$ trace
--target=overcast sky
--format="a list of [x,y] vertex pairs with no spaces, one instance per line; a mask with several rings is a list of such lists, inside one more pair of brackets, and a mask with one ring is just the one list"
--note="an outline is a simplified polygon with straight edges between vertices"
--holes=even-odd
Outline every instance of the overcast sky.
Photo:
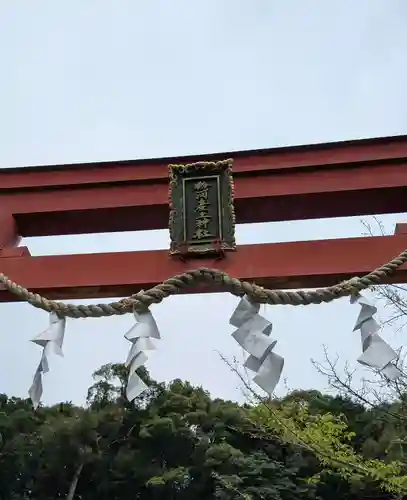
[[[0,167],[143,158],[279,146],[401,134],[407,134],[407,2],[403,0],[172,0],[34,0],[0,0],[0,58],[1,64]],[[228,320],[238,300],[226,294],[174,297],[152,308],[163,337],[147,365],[157,380],[183,378],[209,389],[214,396],[241,400],[239,380],[219,358],[218,351],[229,358],[242,355],[232,337]],[[300,308],[266,307],[265,315],[274,322],[274,335],[279,341],[274,351],[285,356],[285,375],[289,388],[324,388],[326,384],[311,365],[310,358],[322,359],[322,344],[352,364],[360,354],[360,338],[351,330],[359,309],[343,299],[333,304]],[[94,370],[104,363],[125,361],[129,345],[122,337],[132,324],[131,316],[105,319],[69,320],[67,327],[64,359],[52,359],[51,371],[44,380],[44,403],[72,400],[82,404]],[[47,326],[48,315],[25,304],[1,304],[0,392],[25,397],[41,354],[40,348],[28,341]],[[168,248],[168,230],[143,233],[110,234],[27,239],[25,243],[34,255]],[[238,244],[359,236],[363,229],[359,218],[237,226]],[[406,215],[381,217],[389,231]],[[403,343],[402,337],[388,332],[388,338],[395,347]],[[285,388],[282,382],[276,392],[283,395]]]

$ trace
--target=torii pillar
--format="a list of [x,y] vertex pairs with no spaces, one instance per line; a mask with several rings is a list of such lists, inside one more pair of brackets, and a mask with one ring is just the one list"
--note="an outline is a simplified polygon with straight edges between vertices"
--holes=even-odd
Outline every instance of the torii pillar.
[[[239,246],[220,260],[210,254],[197,260],[176,259],[166,251],[145,251],[32,257],[27,248],[16,246],[22,237],[147,230],[168,228],[169,207],[168,196],[168,165],[233,158],[234,196],[236,223],[250,223],[407,212],[407,135],[354,141],[176,158],[0,169],[0,271],[30,290],[52,299],[63,299],[123,297],[151,287],[171,276],[198,267],[214,267],[232,276],[270,288],[308,288],[332,285],[349,278],[365,274],[407,249],[407,232],[402,224],[395,235],[374,237]],[[392,283],[407,282],[407,267],[403,266],[390,279]],[[19,300],[5,290],[0,290],[0,301],[6,302]],[[187,292],[215,291],[211,287]]]

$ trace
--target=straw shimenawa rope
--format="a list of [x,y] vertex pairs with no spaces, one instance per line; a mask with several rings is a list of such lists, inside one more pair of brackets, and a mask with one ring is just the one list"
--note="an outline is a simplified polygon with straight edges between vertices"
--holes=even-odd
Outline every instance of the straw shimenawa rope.
[[146,291],[141,291],[128,298],[106,304],[77,305],[50,300],[40,295],[29,291],[11,280],[0,272],[0,282],[9,291],[33,306],[49,312],[55,312],[61,317],[81,318],[92,317],[102,317],[125,314],[134,311],[143,312],[152,304],[159,303],[167,297],[178,293],[183,289],[201,284],[212,284],[223,288],[236,296],[246,295],[254,301],[259,303],[275,305],[304,305],[326,303],[342,297],[353,295],[373,285],[378,284],[402,265],[407,262],[407,249],[397,257],[363,277],[356,277],[336,285],[312,291],[293,291],[271,290],[231,277],[225,273],[214,269],[200,268],[174,276]]

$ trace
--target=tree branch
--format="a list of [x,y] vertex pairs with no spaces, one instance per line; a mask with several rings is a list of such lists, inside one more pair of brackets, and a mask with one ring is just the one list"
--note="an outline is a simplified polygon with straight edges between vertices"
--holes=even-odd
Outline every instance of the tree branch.
[[84,462],[81,462],[76,469],[71,482],[68,493],[66,497],[66,500],[73,500],[76,490],[80,476],[82,472],[84,466]]

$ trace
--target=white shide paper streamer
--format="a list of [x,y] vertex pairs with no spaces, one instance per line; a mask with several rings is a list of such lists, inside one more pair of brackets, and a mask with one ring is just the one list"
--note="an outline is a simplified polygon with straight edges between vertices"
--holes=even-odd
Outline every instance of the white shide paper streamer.
[[145,364],[148,358],[144,351],[156,349],[151,338],[160,339],[160,334],[156,323],[150,311],[139,313],[133,311],[136,323],[125,335],[125,338],[132,343],[126,362],[126,366],[130,368],[126,390],[126,396],[129,401],[132,401],[148,388],[146,385],[136,373],[137,368]]
[[236,309],[230,319],[230,324],[238,329],[231,335],[238,343],[249,355],[244,365],[248,369],[256,373],[252,380],[267,393],[271,395],[280,379],[284,364],[284,358],[273,352],[272,351],[278,341],[270,338],[272,327],[272,323],[259,315],[260,304],[254,304],[245,296],[240,301]]
[[373,316],[377,313],[377,308],[373,305],[361,294],[351,298],[351,303],[358,303],[361,307],[360,312],[353,331],[361,330],[362,349],[363,353],[357,360],[359,363],[379,371],[391,380],[395,380],[401,376],[402,372],[397,368],[393,362],[397,358],[397,354],[377,333],[381,328]]
[[29,395],[32,401],[34,409],[37,409],[43,393],[42,374],[49,372],[48,356],[52,351],[53,353],[63,357],[62,347],[64,338],[66,322],[66,317],[61,318],[55,313],[50,313],[49,319],[50,323],[49,327],[43,332],[34,337],[31,341],[43,348],[42,356],[34,376],[33,382],[29,390]]

